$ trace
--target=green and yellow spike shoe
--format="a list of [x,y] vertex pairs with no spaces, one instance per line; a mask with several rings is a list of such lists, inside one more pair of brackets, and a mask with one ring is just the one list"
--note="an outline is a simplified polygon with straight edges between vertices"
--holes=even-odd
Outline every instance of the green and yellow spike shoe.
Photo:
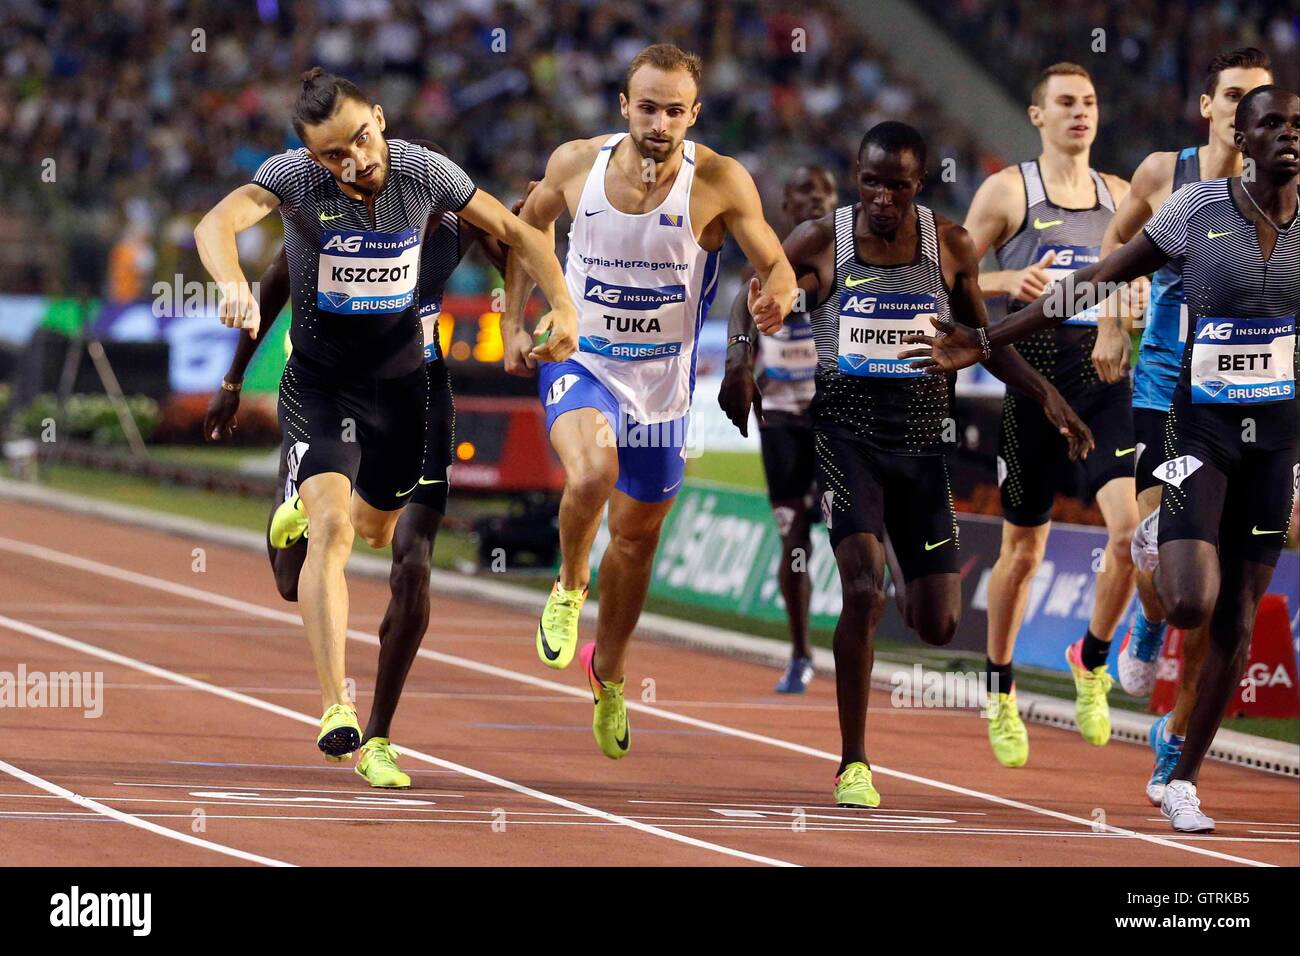
[[1087,742],[1095,746],[1103,746],[1109,741],[1111,734],[1111,725],[1107,695],[1114,683],[1104,664],[1090,671],[1084,668],[1081,658],[1082,643],[1081,639],[1067,648],[1066,659],[1074,679],[1076,690],[1076,720],[1080,733]]
[[568,666],[573,659],[578,637],[578,625],[581,609],[587,595],[587,588],[569,590],[563,589],[557,579],[548,598],[536,631],[535,639],[538,656],[546,666],[556,669],[562,669]]
[[321,720],[321,730],[316,744],[328,760],[340,762],[351,756],[361,744],[361,733],[355,710],[350,704],[336,704],[327,709]]
[[1029,750],[1027,731],[1019,715],[1017,702],[1014,694],[999,693],[989,697],[987,703],[989,740],[996,759],[1004,766],[1011,768],[1022,767],[1027,761]]
[[611,759],[622,759],[630,750],[630,731],[624,694],[624,681],[614,682],[599,680],[594,671],[594,657],[596,646],[594,642],[585,645],[579,654],[592,691],[595,705],[592,725],[595,738],[603,753]]
[[271,546],[282,550],[292,546],[308,532],[308,517],[303,509],[299,496],[295,494],[278,506],[272,517],[268,535]]
[[835,778],[834,800],[836,805],[840,807],[859,809],[879,808],[881,797],[872,784],[872,772],[866,764],[861,762],[852,762]]
[[367,780],[371,787],[380,788],[405,789],[410,787],[411,781],[410,777],[399,769],[396,762],[397,751],[391,744],[390,739],[385,737],[373,737],[362,746],[355,773]]

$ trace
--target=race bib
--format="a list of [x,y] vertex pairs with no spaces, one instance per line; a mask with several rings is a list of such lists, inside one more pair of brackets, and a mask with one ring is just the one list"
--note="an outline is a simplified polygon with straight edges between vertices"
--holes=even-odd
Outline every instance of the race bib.
[[414,301],[418,276],[421,241],[420,230],[412,228],[398,233],[329,230],[322,235],[318,265],[317,306],[321,311],[345,315],[390,314],[405,311]]
[[1152,471],[1152,475],[1162,482],[1178,488],[1189,477],[1202,467],[1203,461],[1191,455],[1184,455],[1177,458],[1171,459],[1160,464]]
[[862,377],[908,378],[923,375],[922,371],[911,367],[910,360],[898,358],[899,352],[909,347],[902,339],[912,333],[931,334],[934,330],[930,320],[937,315],[936,297],[925,294],[859,293],[845,288],[840,295],[838,369],[845,374]]
[[[1045,245],[1038,248],[1039,258],[1049,250],[1056,253],[1052,265],[1044,269],[1052,285],[1076,271],[1100,262],[1100,247],[1060,245]],[[1102,304],[1098,303],[1071,317],[1061,324],[1072,325],[1097,326]]]
[[1203,317],[1197,320],[1191,360],[1191,383],[1193,402],[1199,404],[1250,404],[1283,401],[1295,397],[1294,353],[1296,341],[1296,316],[1265,319],[1222,317]]
[[814,336],[810,325],[805,323],[797,325],[787,325],[775,336],[762,339],[763,372],[771,380],[781,382],[807,381],[814,378],[818,359]]
[[622,361],[640,361],[672,357],[680,354],[686,331],[686,289],[684,284],[647,288],[618,285],[587,276],[580,306],[579,335],[579,350]]

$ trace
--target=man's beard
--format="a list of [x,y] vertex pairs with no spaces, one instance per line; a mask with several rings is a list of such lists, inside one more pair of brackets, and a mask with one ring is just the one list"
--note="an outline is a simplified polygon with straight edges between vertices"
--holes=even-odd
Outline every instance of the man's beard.
[[670,140],[665,143],[652,143],[646,135],[640,138],[633,136],[633,142],[640,156],[660,162],[664,161],[671,156],[678,144],[674,143]]

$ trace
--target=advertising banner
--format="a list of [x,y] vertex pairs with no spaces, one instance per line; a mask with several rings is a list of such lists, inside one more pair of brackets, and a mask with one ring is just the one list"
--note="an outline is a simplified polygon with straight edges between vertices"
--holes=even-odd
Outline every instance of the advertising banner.
[[[784,622],[786,617],[777,579],[782,550],[766,497],[760,492],[688,478],[666,520],[652,570],[650,594],[684,604],[730,613],[757,621]],[[1015,654],[1016,663],[1063,671],[1065,647],[1085,634],[1093,606],[1096,576],[1107,538],[1103,528],[1058,524],[1053,527],[1044,560],[1033,582]],[[963,612],[952,647],[983,655],[986,645],[988,582],[1000,545],[1001,521],[991,516],[959,515]],[[824,526],[813,526],[812,549],[806,561],[812,584],[811,613],[814,628],[833,630],[842,604],[838,574]],[[1293,550],[1282,553],[1270,591],[1285,598],[1294,648],[1300,629],[1300,559]],[[900,640],[913,639],[891,599],[878,629],[879,636]],[[603,522],[593,549],[593,578],[610,537]],[[1132,609],[1122,619],[1115,638],[1122,639]]]

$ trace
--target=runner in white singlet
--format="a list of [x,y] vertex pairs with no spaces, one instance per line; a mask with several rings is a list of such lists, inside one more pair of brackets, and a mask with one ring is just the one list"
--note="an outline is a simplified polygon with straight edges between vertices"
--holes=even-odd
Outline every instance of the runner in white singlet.
[[[660,529],[684,476],[687,419],[693,393],[698,333],[716,289],[719,248],[729,231],[755,269],[748,303],[761,332],[776,332],[797,295],[794,275],[764,214],[756,186],[741,164],[684,138],[699,114],[699,57],[662,43],[643,50],[631,61],[619,101],[629,131],[566,143],[552,153],[543,179],[520,212],[526,222],[546,229],[565,211],[572,217],[565,282],[579,310],[578,351],[567,361],[544,366],[538,376],[551,442],[566,471],[566,484],[560,508],[561,569],[534,637],[540,659],[551,668],[567,667],[576,652],[579,612],[587,590],[590,547],[607,502],[610,542],[601,564],[602,603],[596,638],[581,654],[596,704],[592,729],[603,752],[614,760],[627,754],[630,741],[622,693],[626,648],[643,606]],[[532,336],[522,325],[523,310],[531,285],[510,256],[506,279],[507,301],[502,323],[507,371],[533,375]]]

